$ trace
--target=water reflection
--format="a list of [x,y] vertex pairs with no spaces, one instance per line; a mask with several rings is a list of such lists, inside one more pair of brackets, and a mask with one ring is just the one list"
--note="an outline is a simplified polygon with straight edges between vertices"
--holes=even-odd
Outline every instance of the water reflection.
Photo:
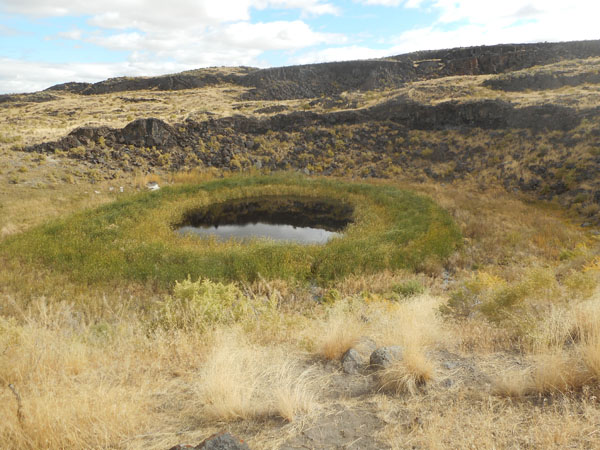
[[255,238],[262,238],[280,241],[294,242],[304,244],[323,244],[334,237],[341,236],[341,233],[329,231],[323,229],[308,227],[299,227],[290,225],[259,223],[250,223],[241,225],[222,225],[210,227],[204,227],[184,226],[178,229],[178,233],[186,235],[191,234],[203,237],[214,236],[219,240],[228,240],[232,238],[243,240]]
[[179,222],[173,225],[173,229],[180,234],[193,234],[202,237],[214,236],[217,240],[262,238],[306,244],[323,244],[342,233],[348,224],[352,222],[354,209],[352,205],[338,200],[297,196],[285,196],[274,195],[236,199],[186,211]]

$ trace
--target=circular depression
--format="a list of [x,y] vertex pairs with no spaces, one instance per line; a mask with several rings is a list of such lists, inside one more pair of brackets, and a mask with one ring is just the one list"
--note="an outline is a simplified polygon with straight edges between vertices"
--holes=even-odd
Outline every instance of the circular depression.
[[183,235],[194,235],[200,237],[213,237],[222,241],[234,239],[246,242],[254,238],[303,244],[324,244],[333,238],[342,236],[345,229],[353,220],[354,206],[343,202],[335,202],[325,198],[274,195],[239,199],[213,204],[186,212],[181,222],[175,225],[176,232]]
[[[272,176],[241,176],[188,185],[165,187],[156,192],[136,194],[105,205],[68,216],[0,241],[0,253],[11,255],[27,264],[38,264],[55,271],[60,271],[77,280],[113,283],[119,280],[155,283],[167,287],[179,280],[199,277],[222,281],[268,279],[287,279],[308,280],[323,284],[346,276],[400,269],[416,270],[442,265],[461,241],[460,233],[448,213],[427,197],[384,183],[358,183],[322,178],[314,179],[284,174]],[[332,205],[349,205],[352,209],[352,221],[346,225],[341,236],[320,245],[303,245],[255,238],[246,244],[236,240],[201,239],[176,234],[173,227],[183,223],[192,212],[204,210],[211,205],[226,205],[250,199],[275,197],[298,199],[314,199],[317,206],[324,199]]]

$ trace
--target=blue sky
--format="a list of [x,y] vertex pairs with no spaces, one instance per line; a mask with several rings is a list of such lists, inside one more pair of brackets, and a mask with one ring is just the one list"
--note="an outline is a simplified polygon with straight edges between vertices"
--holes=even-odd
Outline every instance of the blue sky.
[[600,15],[600,2],[596,0],[504,0],[500,2],[483,0],[169,0],[105,0],[98,2],[74,0],[0,0],[0,93],[34,91],[65,81],[96,81],[115,76],[153,75],[203,67],[245,65],[263,67],[355,59],[376,58],[418,50],[501,43],[599,39],[600,35],[597,19]]

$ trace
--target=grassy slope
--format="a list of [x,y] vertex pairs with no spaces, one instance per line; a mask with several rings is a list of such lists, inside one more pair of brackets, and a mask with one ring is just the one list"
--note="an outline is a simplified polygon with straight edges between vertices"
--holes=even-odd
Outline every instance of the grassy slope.
[[[448,216],[427,199],[387,186],[350,184],[332,180],[310,180],[288,175],[273,177],[239,177],[203,184],[164,189],[156,193],[142,194],[48,224],[8,240],[0,250],[5,258],[44,263],[52,268],[72,274],[75,279],[94,282],[119,279],[156,283],[166,287],[186,277],[252,281],[260,277],[327,281],[354,273],[375,272],[386,269],[416,268],[426,260],[440,263],[450,255],[459,241],[459,233]],[[201,245],[194,239],[175,236],[171,228],[185,210],[209,203],[247,196],[266,195],[270,193],[307,195],[317,197],[345,199],[356,206],[356,220],[343,238],[334,240],[324,246],[283,245],[275,243],[255,242],[250,245],[204,241]]]

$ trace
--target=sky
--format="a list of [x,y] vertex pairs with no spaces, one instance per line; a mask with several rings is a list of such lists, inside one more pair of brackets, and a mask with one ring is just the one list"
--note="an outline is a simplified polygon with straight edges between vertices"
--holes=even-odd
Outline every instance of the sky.
[[422,50],[505,43],[551,42],[600,38],[600,0],[234,0],[0,0],[0,93],[31,92],[44,89],[55,84],[70,81],[94,82],[117,76],[155,75],[213,66],[240,66],[269,67],[320,62],[375,58]]

